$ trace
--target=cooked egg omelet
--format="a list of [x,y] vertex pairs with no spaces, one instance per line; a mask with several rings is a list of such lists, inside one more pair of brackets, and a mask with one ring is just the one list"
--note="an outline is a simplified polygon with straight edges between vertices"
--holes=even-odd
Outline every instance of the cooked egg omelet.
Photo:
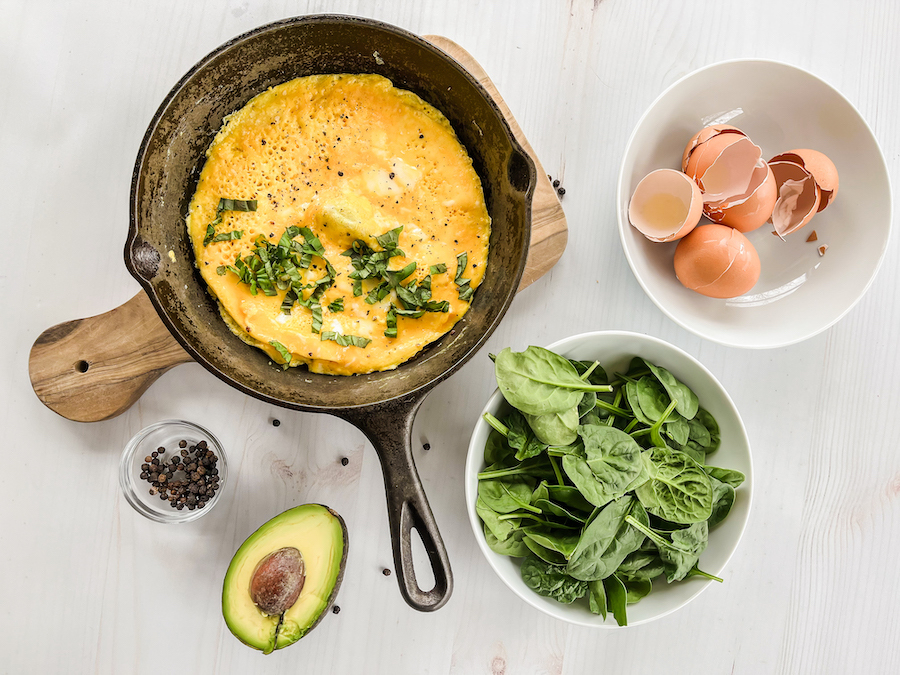
[[469,157],[444,115],[413,93],[393,87],[390,81],[377,75],[316,75],[293,80],[260,94],[228,118],[212,143],[190,206],[187,224],[198,266],[231,329],[245,341],[266,351],[276,363],[306,364],[313,373],[354,374],[395,368],[445,333],[464,315],[486,269],[490,224],[481,184]]

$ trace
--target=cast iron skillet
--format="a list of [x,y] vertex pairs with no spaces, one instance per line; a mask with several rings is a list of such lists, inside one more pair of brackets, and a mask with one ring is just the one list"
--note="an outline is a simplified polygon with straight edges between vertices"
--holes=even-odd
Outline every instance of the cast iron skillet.
[[[411,451],[412,420],[428,391],[467,361],[495,329],[513,299],[526,262],[531,224],[531,203],[536,170],[488,94],[459,64],[419,37],[389,25],[367,19],[328,15],[295,18],[267,25],[233,39],[204,58],[177,83],[153,117],[139,150],[132,181],[130,227],[125,249],[126,266],[143,287],[165,325],[193,358],[228,384],[261,400],[295,410],[330,413],[351,422],[370,439],[380,458],[385,479],[394,561],[403,598],[415,609],[429,611],[443,606],[452,591],[452,577],[447,555],[416,470]],[[322,73],[378,73],[392,80],[396,86],[413,91],[444,113],[470,154],[483,184],[492,225],[487,273],[464,319],[453,330],[412,360],[392,371],[347,377],[313,374],[301,368],[280,371],[264,353],[244,343],[228,330],[195,266],[184,220],[208,148],[226,116],[267,88],[297,77]],[[427,592],[418,587],[412,561],[411,531],[414,527],[423,541],[437,583]]]

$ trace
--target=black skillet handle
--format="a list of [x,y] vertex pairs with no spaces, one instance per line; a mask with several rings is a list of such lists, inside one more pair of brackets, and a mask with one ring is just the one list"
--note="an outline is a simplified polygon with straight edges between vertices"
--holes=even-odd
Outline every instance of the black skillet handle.
[[[433,611],[442,607],[450,597],[453,584],[448,556],[417,472],[412,454],[412,430],[414,418],[425,396],[421,391],[410,396],[373,407],[342,411],[338,415],[360,429],[373,444],[381,462],[385,481],[394,563],[402,596],[409,605],[418,611]],[[430,590],[422,590],[418,585],[413,562],[411,540],[413,528],[417,531],[427,552],[436,585]]]

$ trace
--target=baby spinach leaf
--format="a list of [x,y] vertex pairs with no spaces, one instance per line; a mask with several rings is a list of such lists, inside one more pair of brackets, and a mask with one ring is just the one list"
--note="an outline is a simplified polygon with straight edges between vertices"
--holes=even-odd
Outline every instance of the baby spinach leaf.
[[579,405],[584,391],[611,391],[608,385],[592,385],[581,380],[572,364],[565,358],[540,347],[530,346],[523,352],[514,352],[507,347],[496,356],[495,373],[498,385],[505,399],[514,407],[527,414],[538,415],[564,411]]
[[587,581],[599,580],[613,574],[628,554],[638,549],[646,536],[629,525],[625,519],[628,514],[646,523],[647,515],[640,503],[629,495],[607,504],[586,527],[576,547],[569,557],[567,572],[573,577]]
[[566,446],[574,442],[578,437],[576,430],[579,420],[578,407],[573,407],[561,412],[539,415],[525,415],[525,419],[537,439],[545,445]]
[[526,534],[523,539],[523,542],[533,555],[550,564],[564,566],[566,562],[565,556],[558,552],[543,546],[535,541],[534,539],[530,538]]
[[583,397],[577,408],[577,414],[579,419],[583,418],[588,413],[592,411],[596,406],[597,400],[597,396],[596,392],[585,392]]
[[533,488],[521,477],[507,477],[499,479],[489,479],[479,481],[478,496],[483,500],[484,504],[498,513],[505,514],[522,509],[535,513],[540,511],[529,504]]
[[744,482],[745,478],[744,474],[740,471],[710,466],[702,466],[709,477],[728,484],[734,488],[738,487]]
[[[529,527],[524,529],[525,537],[544,547],[560,554],[567,560],[575,550],[580,538],[580,534],[576,534],[551,531],[541,527]],[[565,561],[561,564],[565,565]]]
[[509,445],[506,438],[498,431],[492,430],[485,445],[484,458],[487,465],[495,464],[512,457],[515,451]]
[[582,512],[590,513],[594,510],[594,505],[587,501],[577,488],[569,486],[548,485],[548,491],[552,500],[570,507]]
[[559,505],[545,498],[533,500],[533,505],[540,509],[544,513],[550,514],[562,518],[576,521],[582,524],[586,522],[586,518],[573,508]]
[[499,541],[505,541],[520,525],[521,519],[509,519],[501,520],[498,513],[489,507],[480,496],[476,501],[476,512],[483,522],[486,527],[490,530]]
[[652,581],[645,579],[636,579],[620,578],[626,592],[626,604],[632,604],[636,603],[649,594],[652,589]]
[[728,484],[711,477],[710,479],[713,490],[713,502],[712,511],[707,523],[710,528],[716,525],[726,518],[733,506],[735,498],[735,491],[733,487]]
[[646,539],[639,549],[629,554],[623,561],[615,572],[623,581],[627,579],[637,579],[651,580],[665,573],[665,564],[660,557],[657,547],[651,540]]
[[662,367],[655,365],[643,359],[646,365],[663,386],[671,399],[676,401],[676,408],[677,412],[687,419],[693,418],[697,413],[699,409],[699,402],[695,393],[688,387],[676,379],[672,373]]
[[689,524],[708,520],[712,509],[712,487],[709,479],[702,466],[682,452],[654,448],[648,451],[650,479],[636,489],[636,495],[648,512],[675,523]]
[[721,441],[720,430],[717,422],[710,412],[700,407],[695,419],[705,427],[710,437],[709,444],[703,448],[707,454],[711,453],[718,449]]
[[586,462],[597,481],[601,483],[609,494],[617,496],[624,494],[630,483],[638,477],[644,467],[641,457],[641,449],[631,436],[616,428],[603,425],[580,426],[578,430],[584,444]]
[[667,579],[670,583],[684,579],[696,564],[708,543],[708,527],[705,521],[692,524],[689,528],[672,531],[667,538],[664,533],[657,532],[630,516],[626,516],[626,520],[634,527],[643,533],[657,545],[661,559],[667,564]]
[[589,593],[589,607],[591,612],[602,616],[604,620],[607,618],[607,601],[605,589],[602,580],[594,581],[588,583]]
[[615,575],[611,575],[603,580],[604,589],[606,594],[608,610],[612,613],[619,626],[627,626],[627,615],[626,611],[627,597],[627,593],[624,584]]
[[492,551],[499,554],[514,557],[523,557],[529,555],[529,549],[523,540],[524,536],[520,529],[516,531],[504,541],[500,541],[485,524],[484,530],[485,538],[487,544]]
[[550,564],[530,555],[522,563],[521,572],[523,580],[527,586],[541,595],[555,599],[564,604],[569,604],[587,592],[587,586],[585,582],[574,579],[565,573],[563,568]]
[[574,455],[565,455],[562,459],[563,470],[584,498],[594,506],[601,507],[613,500],[617,495],[609,490],[596,479],[585,459]]

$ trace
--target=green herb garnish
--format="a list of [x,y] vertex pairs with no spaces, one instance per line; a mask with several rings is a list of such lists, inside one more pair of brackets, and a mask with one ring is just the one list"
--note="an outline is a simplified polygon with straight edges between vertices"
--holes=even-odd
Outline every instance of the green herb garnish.
[[281,367],[286,370],[290,365],[292,360],[292,356],[289,350],[282,344],[275,340],[273,340],[268,343],[271,345],[278,351],[279,355],[283,358],[284,362]]
[[442,263],[438,263],[438,264],[430,266],[430,274],[435,275],[444,273],[448,270],[446,264]]
[[370,339],[353,335],[346,335],[330,331],[321,332],[321,341],[334,341],[341,346],[354,346],[364,348],[372,341]]
[[224,211],[230,211],[253,212],[257,210],[257,200],[240,200],[224,198],[220,198],[216,211],[216,217],[207,227],[206,233],[203,242],[203,246],[205,247],[212,243],[239,239],[244,235],[242,231],[236,230],[229,233],[215,235],[215,227],[222,222]]
[[467,267],[467,253],[463,252],[457,256],[457,268],[455,276],[455,282],[458,288],[458,296],[460,300],[469,301],[475,291],[470,286],[470,280],[461,277]]
[[328,305],[329,312],[335,313],[344,312],[344,298],[342,297],[335,300]]

